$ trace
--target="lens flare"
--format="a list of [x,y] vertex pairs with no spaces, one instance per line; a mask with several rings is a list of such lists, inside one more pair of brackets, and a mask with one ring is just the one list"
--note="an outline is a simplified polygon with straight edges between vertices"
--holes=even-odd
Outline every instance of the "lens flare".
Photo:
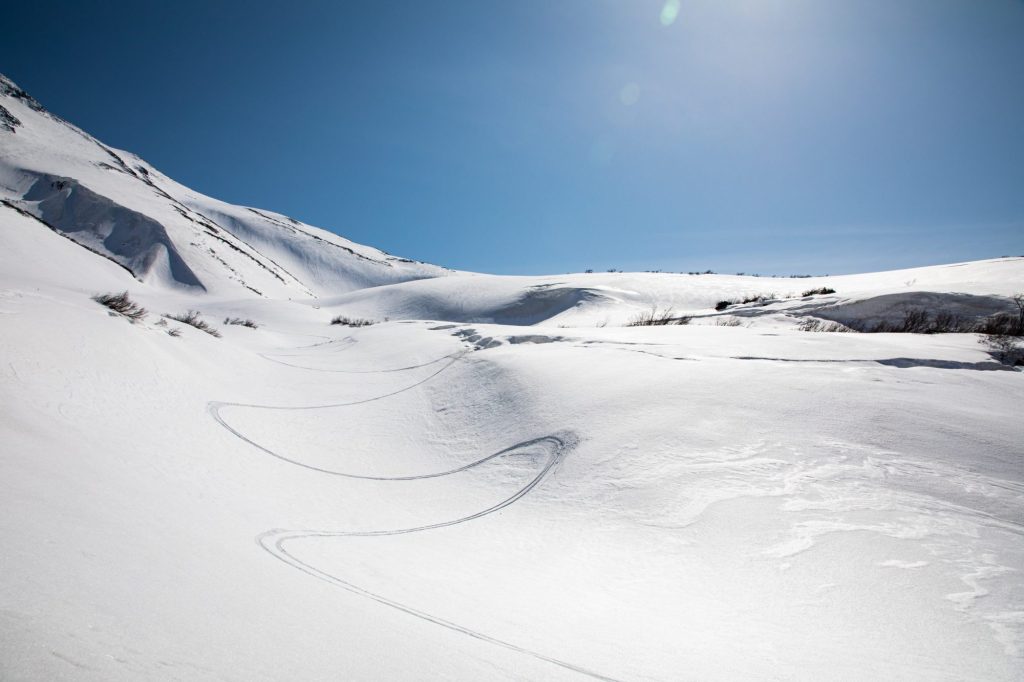
[[639,100],[640,94],[640,88],[638,84],[634,82],[629,82],[621,90],[619,96],[621,103],[627,106],[632,106]]
[[681,5],[680,0],[666,0],[660,15],[660,21],[663,26],[670,26],[677,20]]

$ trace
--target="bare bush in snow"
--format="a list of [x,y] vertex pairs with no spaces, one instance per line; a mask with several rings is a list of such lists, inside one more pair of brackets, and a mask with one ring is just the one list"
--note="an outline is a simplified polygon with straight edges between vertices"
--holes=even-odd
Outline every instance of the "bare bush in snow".
[[1021,344],[1021,337],[1003,334],[983,335],[978,341],[985,346],[989,353],[1001,363],[1013,366],[1018,365],[1024,365],[1024,348]]
[[119,294],[98,294],[93,296],[92,299],[112,311],[127,318],[133,323],[142,320],[146,315],[148,311],[130,299],[128,292],[125,291]]
[[692,318],[688,316],[674,316],[674,312],[671,307],[660,310],[654,305],[650,310],[636,314],[626,323],[626,327],[651,326],[685,325],[690,323]]
[[338,315],[331,320],[330,325],[342,325],[352,327],[363,327],[375,324],[375,321],[367,319],[355,318],[351,318],[342,315]]
[[166,318],[172,319],[191,326],[207,333],[214,337],[221,338],[220,332],[200,318],[200,313],[197,311],[190,310],[185,314],[176,315],[170,314],[165,315]]
[[1024,335],[1024,294],[1017,294],[1011,298],[1018,309],[1017,315],[1004,313],[990,317],[977,326],[977,331],[983,335],[978,341],[1000,362],[1013,366],[1018,365],[1024,365],[1024,345],[1021,340]]
[[235,317],[225,317],[223,324],[230,325],[242,326],[253,329],[258,329],[258,324],[254,320]]
[[838,322],[832,321],[828,321],[815,318],[811,318],[804,321],[798,325],[798,329],[802,331],[813,332],[828,332],[843,333],[856,331]]

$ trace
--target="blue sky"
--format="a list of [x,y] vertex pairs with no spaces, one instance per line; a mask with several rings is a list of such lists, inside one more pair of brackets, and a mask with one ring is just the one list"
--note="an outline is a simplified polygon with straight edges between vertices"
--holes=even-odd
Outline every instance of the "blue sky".
[[1017,0],[544,0],[439,2],[49,2],[7,6],[0,69],[56,112],[114,146],[136,152],[179,181],[223,200],[276,210],[394,253],[462,269],[523,274],[614,268],[776,273],[841,273],[1024,254],[1024,2]]

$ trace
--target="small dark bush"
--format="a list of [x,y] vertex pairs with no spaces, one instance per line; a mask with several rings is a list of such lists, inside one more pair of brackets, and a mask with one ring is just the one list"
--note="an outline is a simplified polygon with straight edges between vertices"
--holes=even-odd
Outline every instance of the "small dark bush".
[[1018,309],[1018,313],[1014,322],[1007,325],[1012,329],[1009,333],[1015,336],[1024,336],[1024,293],[1018,293],[1012,297],[1012,301]]
[[815,332],[834,332],[841,333],[854,331],[854,330],[838,322],[821,320],[814,318],[806,320],[797,326],[800,331]]
[[715,326],[724,327],[737,327],[742,326],[743,322],[739,319],[730,317],[716,319]]
[[172,328],[167,331],[168,336],[177,337],[181,336],[181,330],[178,328]]
[[898,326],[896,331],[903,333],[926,333],[930,331],[930,315],[928,311],[923,309],[912,309],[905,312],[903,323]]
[[331,321],[330,325],[344,325],[350,327],[363,327],[375,324],[375,321],[367,319],[351,318],[340,315],[335,317]]
[[1000,362],[1011,366],[1024,365],[1024,349],[1019,336],[998,334],[981,336],[978,342],[985,346],[991,355]]
[[723,300],[716,303],[714,309],[717,311],[722,311],[728,308],[729,306],[734,304],[736,302],[729,300]]
[[233,325],[242,326],[253,329],[258,329],[258,324],[254,320],[248,319],[225,317],[223,324],[228,325]]
[[958,315],[944,311],[936,314],[932,322],[928,333],[956,333],[969,331],[974,326],[967,323]]
[[1022,335],[1020,325],[1016,317],[1006,313],[1002,313],[988,317],[982,320],[975,326],[975,332],[988,335],[999,335],[1018,336]]
[[130,299],[127,291],[117,294],[98,294],[93,296],[92,299],[111,310],[127,318],[133,323],[142,319],[147,315],[147,310]]
[[819,287],[821,288],[812,289],[805,291],[801,294],[801,297],[807,297],[815,295],[833,294],[837,292],[833,289],[828,287]]
[[220,332],[200,318],[200,312],[189,310],[186,314],[172,315],[165,315],[166,318],[172,319],[191,326],[207,333],[214,337],[221,338]]
[[740,302],[742,304],[758,303],[764,305],[777,298],[776,294],[770,293],[771,294],[747,296],[743,298]]
[[1003,313],[991,316],[977,324],[973,330],[983,335],[979,340],[998,361],[1011,366],[1024,365],[1024,347],[1021,340],[1024,335],[1024,294],[1017,294],[1011,298],[1018,309],[1018,315]]
[[629,327],[646,326],[655,326],[684,325],[689,324],[692,318],[688,316],[673,316],[673,312],[672,308],[667,308],[661,311],[655,306],[648,311],[639,313],[629,320],[625,326]]

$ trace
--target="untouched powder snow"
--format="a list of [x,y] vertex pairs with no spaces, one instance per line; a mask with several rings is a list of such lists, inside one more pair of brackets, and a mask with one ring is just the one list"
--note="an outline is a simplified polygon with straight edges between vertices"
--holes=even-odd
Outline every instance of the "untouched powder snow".
[[[0,130],[0,358],[0,679],[7,680],[524,680],[865,680],[1019,680],[1024,669],[1024,374],[993,361],[973,334],[841,334],[798,331],[806,318],[867,321],[896,318],[911,306],[956,307],[966,319],[1010,308],[1009,296],[1024,289],[1024,259],[1005,259],[855,276],[801,279],[615,273],[513,278],[463,273],[397,260],[271,213],[223,205],[178,186],[128,154],[116,153],[137,176],[86,164],[105,155],[97,142],[49,115],[5,81],[0,100],[14,123]],[[136,324],[92,301],[94,294],[126,291],[150,312]],[[624,322],[653,306],[694,317],[688,326],[623,327]],[[217,328],[220,338],[162,316],[191,310]],[[329,324],[335,315],[379,320],[363,329]],[[768,297],[715,312],[718,300]],[[223,323],[226,317],[254,319],[257,329]],[[837,293],[802,297],[802,291],[823,286]],[[202,285],[190,284],[174,253]]]

